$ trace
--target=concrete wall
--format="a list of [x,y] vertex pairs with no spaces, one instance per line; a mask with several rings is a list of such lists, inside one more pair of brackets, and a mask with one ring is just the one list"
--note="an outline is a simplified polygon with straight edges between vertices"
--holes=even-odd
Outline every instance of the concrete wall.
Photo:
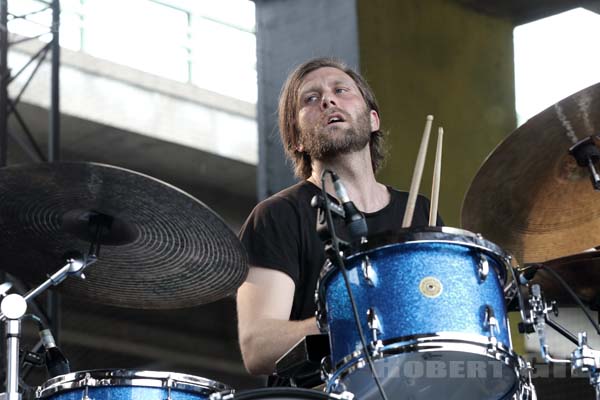
[[421,192],[430,196],[432,168],[438,124],[444,125],[445,132],[440,203],[440,211],[447,225],[459,227],[461,202],[472,178],[485,157],[501,139],[516,127],[514,88],[512,25],[510,21],[483,15],[449,0],[406,0],[398,1],[376,0],[359,0],[358,5],[361,70],[373,87],[381,105],[383,126],[389,133],[390,158],[379,176],[382,181],[404,189],[408,189],[427,113],[435,117]]

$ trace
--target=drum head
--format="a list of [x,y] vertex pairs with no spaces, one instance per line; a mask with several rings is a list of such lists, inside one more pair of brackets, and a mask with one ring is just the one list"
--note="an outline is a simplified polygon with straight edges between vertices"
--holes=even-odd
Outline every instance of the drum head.
[[[438,399],[457,400],[493,400],[510,398],[518,388],[518,378],[512,369],[500,361],[472,354],[439,351],[429,358],[417,353],[408,353],[375,360],[375,369],[389,400],[397,400],[407,398],[418,400]],[[365,366],[356,370],[342,380],[345,389],[355,394],[358,400],[380,400],[381,398],[369,368]]]
[[306,399],[317,400],[334,400],[334,398],[323,392],[309,389],[293,388],[282,387],[280,388],[269,388],[237,392],[233,396],[233,400],[252,400],[265,399],[288,400]]
[[[49,380],[39,387],[36,393],[36,398],[43,398],[77,389],[82,390],[107,390],[111,388],[135,387],[142,389],[156,388],[163,392],[169,390],[193,393],[200,397],[206,397],[213,393],[229,391],[230,387],[222,383],[201,377],[171,372],[155,371],[147,371],[116,369],[108,370],[90,370],[76,372],[55,377]],[[147,395],[144,399],[149,399],[152,397]],[[127,398],[121,396],[122,400]]]

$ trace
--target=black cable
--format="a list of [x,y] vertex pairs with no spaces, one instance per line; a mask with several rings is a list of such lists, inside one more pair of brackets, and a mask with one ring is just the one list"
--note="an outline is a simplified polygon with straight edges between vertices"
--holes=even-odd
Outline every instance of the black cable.
[[324,204],[325,212],[332,240],[332,247],[336,257],[337,266],[340,268],[345,283],[346,289],[348,293],[355,322],[363,350],[372,375],[381,396],[383,400],[388,400],[380,381],[375,370],[372,358],[368,350],[367,343],[362,328],[358,311],[351,288],[346,268],[340,253],[339,243],[339,239],[335,233],[335,229],[331,212],[329,207],[327,194],[325,186],[325,178],[326,174],[333,175],[332,171],[325,169],[321,175],[321,187],[322,193],[325,199]]
[[587,310],[585,306],[574,291],[570,287],[562,278],[559,274],[542,264],[539,264],[539,268],[550,274],[553,278],[557,280],[575,301],[579,306],[582,310],[598,334],[600,335],[600,328],[591,315]]

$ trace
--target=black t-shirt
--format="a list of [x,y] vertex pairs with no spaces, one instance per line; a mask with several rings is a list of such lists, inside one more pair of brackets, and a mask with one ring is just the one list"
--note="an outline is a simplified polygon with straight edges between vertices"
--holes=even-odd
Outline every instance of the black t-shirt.
[[[288,274],[295,283],[295,291],[290,320],[301,320],[315,315],[316,308],[314,294],[321,269],[326,259],[323,244],[316,231],[317,210],[309,205],[313,196],[321,193],[321,189],[307,181],[302,181],[274,195],[258,204],[254,209],[241,229],[240,238],[247,251],[250,265],[278,270]],[[409,194],[388,187],[391,202],[382,209],[373,213],[365,213],[369,235],[398,230],[401,226]],[[429,201],[420,194],[417,199],[412,226],[427,226],[429,217]],[[336,232],[344,238],[343,226],[338,225]]]

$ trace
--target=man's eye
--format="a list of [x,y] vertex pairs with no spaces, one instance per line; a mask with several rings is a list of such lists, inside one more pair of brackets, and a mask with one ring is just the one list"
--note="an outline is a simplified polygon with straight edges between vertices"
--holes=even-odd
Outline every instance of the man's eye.
[[316,95],[310,95],[306,97],[305,98],[305,103],[310,103],[314,102],[318,100],[318,96]]
[[338,94],[347,92],[349,90],[346,88],[336,88],[335,92],[338,93]]

